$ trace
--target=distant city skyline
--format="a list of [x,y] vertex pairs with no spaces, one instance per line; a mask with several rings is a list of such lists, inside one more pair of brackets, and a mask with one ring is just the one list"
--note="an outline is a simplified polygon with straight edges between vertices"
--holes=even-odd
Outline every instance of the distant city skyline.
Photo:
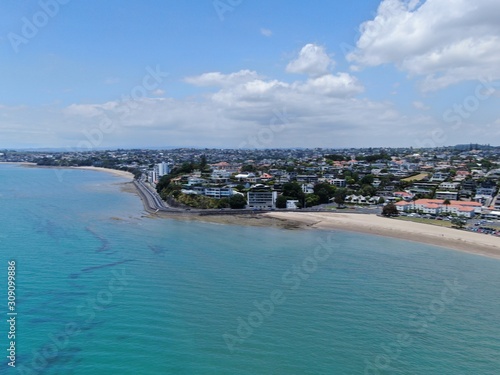
[[0,55],[2,66],[0,73],[0,149],[57,148],[68,150],[181,147],[236,148],[267,148],[434,147],[474,143],[495,145],[500,133],[500,116],[497,111],[500,96],[500,4],[493,0],[387,0],[307,2],[223,0],[168,2],[153,0],[146,3],[131,0],[115,1],[31,0],[5,3],[1,14]]

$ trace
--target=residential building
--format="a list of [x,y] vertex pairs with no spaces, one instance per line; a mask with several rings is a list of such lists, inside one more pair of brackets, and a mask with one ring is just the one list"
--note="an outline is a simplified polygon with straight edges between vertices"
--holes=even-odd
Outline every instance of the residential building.
[[226,198],[230,198],[234,193],[233,194],[233,189],[230,187],[208,187],[203,189],[203,195],[207,196],[208,197],[217,199]]
[[344,179],[336,178],[331,180],[331,184],[337,187],[341,188],[345,188],[346,186],[346,180]]
[[253,188],[247,192],[247,208],[256,209],[273,209],[276,207],[277,191],[271,190],[271,188],[262,185],[258,185]]
[[458,192],[448,191],[436,191],[435,198],[438,199],[447,200],[445,199],[452,200],[457,200],[458,198]]
[[460,184],[459,182],[444,182],[439,185],[440,190],[441,189],[446,190],[456,190],[459,188]]
[[482,206],[477,202],[469,202],[452,200],[449,205],[444,205],[444,200],[436,199],[420,199],[413,202],[408,202],[400,201],[395,204],[399,212],[409,212],[416,211],[433,215],[438,215],[442,213],[449,214],[455,214],[464,217],[471,218],[476,214],[480,214]]
[[170,169],[169,165],[165,162],[160,162],[162,163],[156,164],[155,169],[156,169],[158,178],[162,178],[161,177],[170,173]]

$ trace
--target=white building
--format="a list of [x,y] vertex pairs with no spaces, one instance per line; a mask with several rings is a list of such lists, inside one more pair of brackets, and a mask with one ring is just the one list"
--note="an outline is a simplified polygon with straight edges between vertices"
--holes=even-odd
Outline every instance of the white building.
[[302,190],[305,194],[313,194],[314,192],[314,185],[310,183],[306,184],[301,184]]
[[254,188],[247,192],[247,208],[266,209],[274,209],[276,206],[277,192],[273,191],[269,188]]
[[226,198],[230,198],[234,193],[233,194],[233,189],[230,187],[212,187],[208,188],[204,188],[204,195],[208,197],[217,199]]
[[158,178],[162,178],[161,177],[170,173],[170,169],[169,165],[165,162],[161,162],[163,163],[156,164],[155,168],[157,173]]
[[331,180],[332,185],[333,185],[337,187],[342,188],[346,187],[346,181],[345,179],[341,179],[338,178]]
[[458,192],[446,191],[436,191],[436,193],[435,198],[438,199],[447,200],[445,199],[452,200],[457,200],[458,198]]
[[190,186],[203,184],[207,182],[206,180],[200,177],[196,177],[192,176],[187,178],[189,179],[188,180],[187,185]]
[[455,182],[443,182],[439,185],[439,189],[440,188],[444,190],[448,190],[450,189],[455,190],[459,188],[460,184],[461,183]]

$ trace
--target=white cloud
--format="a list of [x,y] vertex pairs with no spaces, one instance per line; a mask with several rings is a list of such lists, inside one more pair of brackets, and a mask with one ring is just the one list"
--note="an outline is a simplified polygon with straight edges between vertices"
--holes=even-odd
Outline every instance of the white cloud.
[[210,86],[223,87],[248,82],[257,79],[261,77],[254,71],[246,70],[239,70],[241,71],[229,74],[225,74],[218,72],[211,72],[202,74],[198,76],[194,76],[185,78],[185,82],[197,86]]
[[329,57],[324,48],[324,47],[313,44],[306,44],[301,50],[298,57],[287,65],[286,71],[290,73],[294,73],[307,74],[313,76],[320,76],[328,73],[330,68],[334,66],[335,62]]
[[428,110],[431,108],[423,103],[424,102],[419,101],[413,101],[413,107],[420,110]]
[[274,34],[273,33],[270,29],[262,28],[261,27],[260,32],[263,36],[270,37]]
[[349,97],[363,92],[364,88],[356,78],[346,73],[339,73],[335,75],[330,74],[315,78],[308,79],[306,83],[296,85],[297,89],[302,92],[308,94],[343,97]]
[[482,77],[500,78],[500,6],[497,0],[431,0],[423,1],[383,0],[374,19],[363,23],[360,28],[361,34],[357,42],[356,49],[346,57],[358,66],[374,66],[391,63],[413,76],[423,77],[420,88],[424,91],[438,90],[463,81],[476,80]]
[[[38,108],[18,108],[0,105],[0,147],[18,147],[20,139],[26,139],[24,147],[52,146],[71,149],[91,143],[95,147],[193,146],[204,147],[238,147],[243,143],[265,133],[267,138],[262,138],[259,147],[324,147],[403,146],[441,145],[468,142],[474,131],[464,126],[463,131],[444,130],[446,137],[441,137],[442,118],[434,118],[421,112],[410,116],[400,113],[391,101],[372,101],[359,95],[364,92],[364,86],[355,76],[345,72],[330,73],[328,69],[332,62],[322,47],[307,45],[302,50],[304,55],[324,56],[313,61],[323,61],[323,64],[306,63],[302,56],[292,62],[293,68],[306,72],[311,76],[291,82],[264,77],[252,70],[242,70],[227,74],[212,72],[186,78],[184,82],[201,87],[211,87],[197,95],[184,98],[156,97],[135,100],[85,104],[77,103],[60,108],[55,105]],[[484,118],[473,118],[487,124],[499,118],[495,109],[493,118],[487,118],[486,111],[477,111]],[[473,139],[477,142],[488,142],[490,135],[484,132]],[[280,132],[269,136],[270,127],[279,124]],[[414,107],[422,110],[428,107],[422,102],[414,101]],[[286,122],[275,115],[286,112]],[[394,89],[398,89],[399,83],[388,82]]]

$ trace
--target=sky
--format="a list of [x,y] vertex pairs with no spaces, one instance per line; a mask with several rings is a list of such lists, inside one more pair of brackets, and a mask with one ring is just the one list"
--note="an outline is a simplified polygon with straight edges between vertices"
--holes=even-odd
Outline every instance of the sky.
[[498,0],[184,0],[84,0],[3,0],[0,5],[0,148],[61,148],[66,150],[163,147],[266,148],[303,147],[342,148],[355,147],[436,147],[465,143],[500,145],[500,5]]

